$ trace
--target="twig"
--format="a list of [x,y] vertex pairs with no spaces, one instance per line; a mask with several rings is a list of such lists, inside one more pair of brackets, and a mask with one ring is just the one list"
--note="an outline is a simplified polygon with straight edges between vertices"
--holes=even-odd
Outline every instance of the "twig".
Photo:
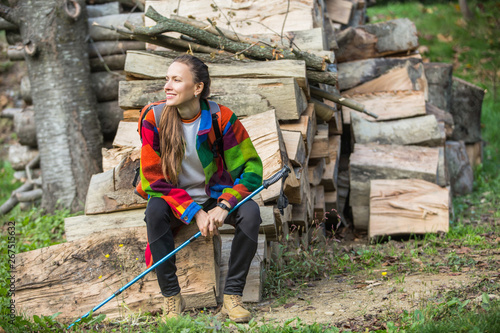
[[0,216],[6,214],[12,210],[19,202],[19,201],[16,195],[18,193],[25,192],[30,190],[33,189],[33,185],[34,184],[29,181],[28,181],[22,185],[18,188],[12,192],[10,197],[5,203],[0,206]]
[[285,17],[283,23],[281,32],[280,36],[281,38],[280,40],[282,45],[283,43],[283,33],[285,25],[289,11],[290,5],[290,0],[288,0],[287,3],[287,9]]
[[38,155],[30,161],[26,166],[25,169],[28,181],[28,182],[32,183],[33,182],[32,177],[32,170],[35,166],[39,164],[40,160],[40,154],[36,154]]

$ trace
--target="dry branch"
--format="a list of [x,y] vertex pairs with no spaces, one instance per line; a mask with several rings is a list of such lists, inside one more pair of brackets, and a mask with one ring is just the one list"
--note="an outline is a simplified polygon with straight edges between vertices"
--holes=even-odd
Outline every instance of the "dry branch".
[[339,95],[336,95],[315,87],[310,87],[311,94],[319,97],[324,98],[339,104],[349,107],[354,110],[362,112],[375,118],[378,118],[378,115],[372,113],[365,109],[364,105],[353,100],[348,98],[345,98]]

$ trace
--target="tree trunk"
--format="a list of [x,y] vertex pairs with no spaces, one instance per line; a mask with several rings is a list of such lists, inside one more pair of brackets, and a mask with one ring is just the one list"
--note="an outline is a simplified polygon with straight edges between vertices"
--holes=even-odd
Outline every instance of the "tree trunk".
[[82,210],[91,175],[101,170],[101,152],[102,138],[96,110],[95,96],[91,88],[86,38],[87,34],[87,20],[84,0],[72,1],[54,0],[40,1],[14,0],[14,10],[20,19],[20,31],[23,40],[31,42],[25,46],[28,51],[26,58],[35,112],[38,145],[40,153],[44,195],[42,201],[42,206],[49,211],[54,211],[57,203],[74,211]]

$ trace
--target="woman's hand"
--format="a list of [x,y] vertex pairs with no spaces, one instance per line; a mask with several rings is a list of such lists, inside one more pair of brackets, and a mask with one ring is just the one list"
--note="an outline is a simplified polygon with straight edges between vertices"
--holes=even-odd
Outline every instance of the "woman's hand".
[[209,214],[203,210],[201,208],[195,215],[195,219],[202,236],[207,237],[213,237],[213,235],[217,234],[217,228],[212,218],[210,218]]
[[[216,206],[208,212],[210,218],[214,223],[217,228],[222,227],[226,218],[227,217],[229,212],[226,210],[220,207]],[[230,208],[231,208],[230,204],[227,201],[223,200],[222,203],[223,203]]]

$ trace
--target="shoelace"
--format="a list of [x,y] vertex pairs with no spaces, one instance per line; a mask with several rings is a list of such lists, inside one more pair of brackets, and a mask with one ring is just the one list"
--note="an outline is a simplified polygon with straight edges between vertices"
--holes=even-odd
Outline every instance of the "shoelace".
[[230,297],[231,305],[232,308],[239,306],[243,306],[243,304],[240,298],[238,297]]
[[167,312],[175,312],[176,310],[176,303],[174,297],[169,297],[167,301]]

